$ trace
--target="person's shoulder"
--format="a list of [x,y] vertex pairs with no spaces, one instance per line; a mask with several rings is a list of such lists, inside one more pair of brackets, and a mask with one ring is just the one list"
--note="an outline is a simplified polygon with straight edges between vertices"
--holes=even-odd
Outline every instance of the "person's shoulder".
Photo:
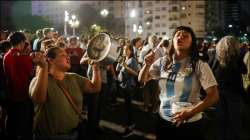
[[208,63],[208,62],[205,61],[201,59],[198,59],[196,63],[196,65],[195,69],[197,69],[195,71],[199,73],[203,72],[207,72],[211,70],[211,68]]
[[72,72],[66,72],[65,75],[65,79],[71,80],[74,79],[81,79],[84,77],[76,73]]

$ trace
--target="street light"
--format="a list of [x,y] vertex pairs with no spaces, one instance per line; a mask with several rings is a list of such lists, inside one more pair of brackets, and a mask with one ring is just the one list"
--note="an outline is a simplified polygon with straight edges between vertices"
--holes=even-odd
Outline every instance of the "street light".
[[106,17],[109,13],[110,12],[106,9],[102,9],[104,10],[101,10],[100,14],[104,17]]
[[70,22],[69,23],[73,30],[73,36],[75,36],[75,30],[79,25],[80,24],[78,20],[77,20],[75,15],[72,15],[72,19],[68,21]]
[[93,29],[94,29],[98,26],[95,24],[94,24],[90,27]]
[[136,32],[137,30],[137,25],[135,24],[133,24],[133,32]]
[[130,13],[130,17],[133,18],[137,17],[136,16],[136,10],[134,8]]
[[76,16],[74,15],[72,15],[72,19],[75,20],[76,18]]
[[69,20],[69,14],[66,10],[65,12],[64,16],[65,15],[64,28],[64,34],[66,38],[67,35],[67,23]]
[[140,34],[141,35],[143,31],[141,24],[140,26],[139,24],[138,31],[137,30],[138,34]]

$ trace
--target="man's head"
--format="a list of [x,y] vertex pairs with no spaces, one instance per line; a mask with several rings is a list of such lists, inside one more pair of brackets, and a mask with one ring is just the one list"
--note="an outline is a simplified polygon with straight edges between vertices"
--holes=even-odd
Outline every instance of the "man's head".
[[76,46],[78,41],[76,36],[71,36],[69,39],[69,41],[70,45],[74,46],[75,44]]
[[2,40],[4,41],[0,41],[0,53],[6,53],[11,47],[11,43],[7,40]]
[[38,29],[36,32],[37,39],[38,37],[39,39],[43,37],[43,30],[42,29]]
[[134,38],[131,43],[133,47],[139,48],[142,47],[142,38],[138,37],[136,38]]
[[52,38],[53,36],[53,32],[54,34],[53,29],[54,28],[44,28],[43,31],[43,36],[45,37]]
[[15,32],[13,33],[9,36],[9,40],[12,46],[15,47],[19,47],[21,51],[23,48],[24,50],[26,38],[24,34],[25,33],[19,32]]
[[5,40],[6,40],[9,34],[9,31],[7,30],[1,30],[0,35],[0,41]]

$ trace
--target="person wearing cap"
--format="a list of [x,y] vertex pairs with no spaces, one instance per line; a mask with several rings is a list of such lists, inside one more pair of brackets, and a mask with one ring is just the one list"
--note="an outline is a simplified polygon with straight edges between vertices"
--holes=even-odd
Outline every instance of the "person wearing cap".
[[[204,110],[217,102],[219,98],[217,86],[218,85],[212,72],[208,64],[200,59],[196,45],[196,38],[193,31],[190,27],[182,26],[178,26],[173,33],[173,39],[171,43],[169,54],[154,61],[154,52],[152,51],[144,57],[144,65],[139,74],[138,80],[141,82],[146,82],[152,79],[158,80],[160,91],[159,97],[160,101],[159,113],[156,126],[156,140],[164,140],[169,138],[182,139],[203,139],[202,134],[203,134],[202,130],[203,118],[202,113]],[[200,90],[202,86],[207,93],[204,100],[200,100]]]

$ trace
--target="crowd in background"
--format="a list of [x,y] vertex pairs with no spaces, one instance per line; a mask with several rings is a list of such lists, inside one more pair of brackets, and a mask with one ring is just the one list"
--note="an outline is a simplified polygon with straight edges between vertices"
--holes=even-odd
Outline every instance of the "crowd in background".
[[[63,123],[68,124],[72,122],[65,122],[59,118],[52,118],[60,115],[48,115],[51,106],[56,106],[52,100],[58,96],[52,94],[48,94],[45,101],[40,103],[37,99],[42,97],[33,97],[39,87],[39,76],[41,81],[46,79],[43,74],[45,67],[47,72],[49,82],[58,75],[66,73],[65,78],[68,77],[68,81],[62,82],[67,92],[84,92],[83,96],[75,96],[73,100],[82,111],[87,111],[87,129],[88,139],[96,139],[101,128],[100,121],[102,118],[102,112],[106,109],[113,110],[118,103],[117,97],[121,96],[125,102],[125,111],[123,116],[125,132],[121,135],[126,138],[132,133],[135,127],[135,123],[133,119],[134,111],[132,101],[135,94],[142,94],[144,106],[141,110],[155,114],[159,114],[159,122],[166,126],[157,125],[157,139],[163,139],[168,136],[167,132],[160,132],[164,130],[174,133],[177,131],[183,133],[190,128],[189,132],[195,130],[194,124],[190,123],[193,127],[186,126],[185,120],[180,120],[180,129],[176,130],[172,130],[170,124],[166,123],[170,119],[165,117],[167,113],[162,115],[163,92],[164,87],[159,80],[160,75],[153,73],[160,69],[170,70],[175,78],[167,77],[169,81],[172,81],[173,86],[167,84],[168,87],[179,89],[175,87],[178,70],[175,70],[175,62],[179,61],[174,57],[178,51],[178,44],[185,44],[185,37],[191,37],[190,64],[187,70],[191,69],[191,73],[198,68],[202,76],[197,78],[195,82],[199,83],[199,88],[189,89],[185,89],[188,91],[199,90],[200,100],[204,102],[208,100],[207,96],[210,95],[209,87],[215,87],[218,92],[218,101],[211,102],[208,107],[213,106],[215,109],[217,125],[217,136],[219,140],[232,139],[250,139],[250,137],[245,136],[249,129],[250,123],[249,119],[250,89],[250,47],[249,42],[239,42],[237,38],[233,36],[226,36],[220,39],[209,42],[204,39],[196,39],[195,35],[187,28],[181,28],[176,31],[171,39],[166,39],[155,35],[151,35],[144,39],[140,37],[130,39],[124,38],[120,38],[117,50],[119,57],[113,64],[105,65],[92,64],[86,52],[87,46],[92,37],[81,36],[81,37],[72,36],[67,38],[51,28],[43,28],[36,31],[35,36],[28,31],[16,32],[1,31],[0,56],[0,93],[0,127],[1,135],[5,134],[6,138],[13,139],[33,139],[35,134],[37,139],[56,139],[65,138],[65,136],[56,136],[69,132],[82,121],[74,121],[76,116],[70,116],[75,125],[58,125],[53,122],[58,119],[55,123]],[[74,110],[66,109],[74,103],[69,103],[65,98],[59,101],[66,102],[68,105],[61,103],[59,108],[74,114]],[[138,75],[149,72],[153,78],[138,79]],[[92,85],[98,87],[97,79],[100,80],[101,87],[100,91],[96,90],[91,90]],[[69,77],[74,77],[72,78],[83,85],[76,86],[69,86],[75,84]],[[46,93],[51,93],[54,89],[47,84]],[[76,138],[75,134],[71,133],[69,139]],[[161,68],[160,60],[162,60],[166,66]],[[53,128],[50,126],[64,127],[66,128]],[[84,94],[91,91],[96,94]],[[184,84],[186,79],[188,82],[189,78],[184,77]],[[175,37],[177,42],[177,46],[174,41]],[[69,75],[68,72],[77,74]],[[41,119],[35,118],[40,115]],[[64,68],[68,63],[69,67]],[[169,62],[165,62],[165,57]],[[43,129],[49,129],[44,132]],[[64,88],[60,88],[64,92]],[[74,90],[71,88],[78,88]]]

